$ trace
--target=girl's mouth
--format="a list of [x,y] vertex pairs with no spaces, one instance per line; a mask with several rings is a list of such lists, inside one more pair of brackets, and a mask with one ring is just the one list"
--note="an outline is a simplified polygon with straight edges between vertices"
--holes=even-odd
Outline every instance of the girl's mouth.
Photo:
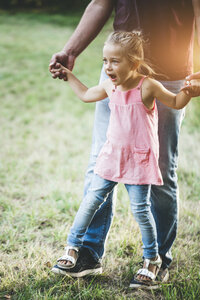
[[115,81],[116,79],[116,75],[108,74],[108,75],[112,81]]

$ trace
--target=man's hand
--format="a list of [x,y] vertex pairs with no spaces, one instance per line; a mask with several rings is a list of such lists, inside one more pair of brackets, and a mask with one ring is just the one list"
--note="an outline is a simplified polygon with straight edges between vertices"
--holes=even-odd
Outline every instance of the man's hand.
[[66,68],[62,65],[60,63],[56,63],[56,67],[54,69],[52,66],[51,71],[53,79],[54,78],[60,77],[58,78],[65,80],[63,81],[67,81],[67,74],[72,72],[70,70]]
[[195,73],[194,73],[186,77],[186,80],[191,81],[189,80],[196,79],[200,79],[200,71]]
[[[74,65],[75,60],[75,56],[71,55],[67,55],[66,52],[62,51],[57,53],[55,53],[52,57],[49,66],[49,71],[51,72],[52,76],[54,79],[58,78],[67,81],[67,73],[65,72],[61,72],[60,65],[62,65],[70,70],[72,70]],[[55,69],[59,69],[58,70],[56,73]]]
[[200,72],[196,72],[198,73],[194,73],[186,77],[186,80],[185,85],[181,90],[185,92],[188,95],[192,97],[196,97],[200,96]]
[[[85,49],[98,34],[110,16],[114,8],[115,0],[92,0],[87,6],[83,15],[77,27],[72,35],[67,42],[62,51],[54,54],[51,59],[49,66],[49,70],[51,73],[51,70],[57,68],[57,63],[61,64],[65,67],[72,71],[75,61],[76,57]],[[52,78],[58,78],[67,80],[62,73],[61,74],[59,71],[52,74]],[[90,24],[90,26],[87,25]]]

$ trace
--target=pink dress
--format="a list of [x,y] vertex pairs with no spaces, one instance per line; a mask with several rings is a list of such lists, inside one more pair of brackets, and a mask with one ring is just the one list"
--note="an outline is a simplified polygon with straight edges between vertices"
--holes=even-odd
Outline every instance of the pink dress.
[[121,91],[117,90],[113,91],[110,99],[109,106],[111,111],[109,124],[107,134],[107,139],[98,156],[94,172],[103,178],[111,181],[120,182],[126,184],[133,184],[137,185],[146,184],[162,185],[163,182],[158,163],[159,155],[158,126],[158,116],[156,103],[151,111],[143,104],[141,96],[141,86],[145,77],[143,77],[140,81],[137,87],[127,91]]

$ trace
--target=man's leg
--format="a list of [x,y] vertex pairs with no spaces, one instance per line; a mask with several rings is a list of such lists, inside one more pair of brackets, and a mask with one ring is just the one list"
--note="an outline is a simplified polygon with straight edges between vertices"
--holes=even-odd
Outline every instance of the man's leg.
[[[184,115],[184,110],[177,110],[171,109],[162,104],[161,102],[157,101],[159,119],[158,134],[159,132],[160,153],[159,164],[163,176],[164,184],[163,186],[152,186],[151,198],[152,204],[151,208],[156,223],[159,252],[163,260],[162,269],[168,268],[172,260],[171,249],[173,243],[176,237],[178,217],[178,193],[177,174],[176,174],[178,158],[178,139],[181,125]],[[183,84],[182,80],[178,81],[162,82],[165,87],[175,93],[178,93]]]

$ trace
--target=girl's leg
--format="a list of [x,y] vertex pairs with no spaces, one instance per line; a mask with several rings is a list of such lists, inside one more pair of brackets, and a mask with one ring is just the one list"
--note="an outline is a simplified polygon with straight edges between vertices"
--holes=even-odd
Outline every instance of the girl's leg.
[[[115,197],[113,196],[113,192],[111,192],[108,197],[106,202],[103,203],[99,209],[95,214],[83,238],[83,248],[90,250],[91,254],[97,262],[103,257],[105,246],[105,244],[112,221],[113,218]],[[96,163],[96,160],[100,151],[106,140],[106,135],[109,122],[110,114],[110,109],[108,105],[109,99],[107,98],[103,100],[96,103],[96,106],[94,122],[92,144],[90,159],[88,167],[85,178],[84,191],[84,197],[87,193],[89,188],[90,188],[93,175],[93,171]],[[108,78],[103,68],[102,69],[100,83]]]
[[[158,256],[158,249],[157,238],[156,227],[155,222],[152,215],[150,207],[150,201],[151,185],[130,185],[126,184],[125,186],[128,192],[130,199],[132,212],[135,218],[139,225],[141,231],[143,246],[143,257],[152,261],[157,260]],[[149,263],[148,270],[154,273],[156,272],[156,266]],[[150,280],[147,276],[138,275],[138,279],[143,280]],[[146,268],[146,263],[144,263],[144,268]]]
[[[96,174],[94,174],[91,185],[79,208],[74,220],[74,221],[67,239],[67,244],[74,247],[81,248],[83,241],[83,237],[94,215],[97,210],[107,198],[108,194],[112,191],[114,187],[117,183],[102,178]],[[59,258],[59,263],[67,265],[71,263],[66,260],[60,260]],[[70,249],[69,255],[75,256],[76,254],[74,250]]]

